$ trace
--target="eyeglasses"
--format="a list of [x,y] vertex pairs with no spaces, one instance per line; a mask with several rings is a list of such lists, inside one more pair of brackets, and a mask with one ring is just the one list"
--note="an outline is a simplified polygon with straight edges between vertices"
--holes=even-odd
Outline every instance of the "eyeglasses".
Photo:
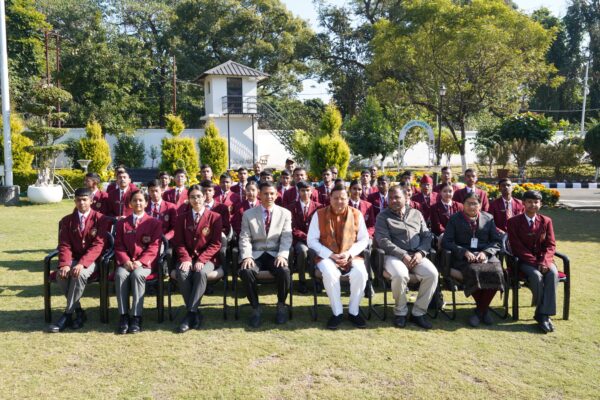
[[188,198],[194,200],[203,198],[202,197],[202,195],[191,195],[193,196],[188,196]]

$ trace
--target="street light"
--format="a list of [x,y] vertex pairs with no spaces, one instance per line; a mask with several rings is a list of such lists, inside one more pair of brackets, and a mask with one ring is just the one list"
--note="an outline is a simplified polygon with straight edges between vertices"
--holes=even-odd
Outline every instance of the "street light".
[[442,127],[442,117],[443,99],[446,94],[446,88],[445,84],[442,84],[439,90],[439,96],[438,119],[439,117],[438,124],[438,134],[437,157],[437,165],[441,167],[441,149]]

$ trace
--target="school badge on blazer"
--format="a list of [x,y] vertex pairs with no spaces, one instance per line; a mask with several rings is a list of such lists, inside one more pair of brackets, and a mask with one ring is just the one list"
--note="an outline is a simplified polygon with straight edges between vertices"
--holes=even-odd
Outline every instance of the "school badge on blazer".
[[204,227],[202,230],[203,237],[204,235],[205,237],[209,235],[210,233],[210,228],[208,227]]
[[146,235],[142,236],[142,243],[145,244],[149,244],[151,241],[151,237],[149,235]]
[[165,214],[164,217],[164,221],[168,222],[170,218],[171,217],[167,214]]
[[96,209],[100,209],[101,207],[101,203],[98,202],[94,204],[94,206]]
[[96,228],[92,228],[90,231],[90,236],[95,237],[97,234],[97,230]]

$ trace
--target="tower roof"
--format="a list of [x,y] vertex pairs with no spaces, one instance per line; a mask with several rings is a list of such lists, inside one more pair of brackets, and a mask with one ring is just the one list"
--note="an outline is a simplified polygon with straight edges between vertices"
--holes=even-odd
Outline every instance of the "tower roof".
[[255,77],[259,81],[263,80],[269,77],[269,75],[260,71],[243,65],[230,60],[204,72],[200,76],[195,79],[196,82],[202,82],[206,76],[213,75],[222,75],[240,77]]

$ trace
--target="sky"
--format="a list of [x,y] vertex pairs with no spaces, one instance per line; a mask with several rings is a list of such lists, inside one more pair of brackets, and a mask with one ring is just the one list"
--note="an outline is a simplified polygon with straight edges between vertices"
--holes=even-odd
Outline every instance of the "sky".
[[[281,0],[291,12],[300,17],[308,21],[314,30],[319,30],[316,8],[311,0]],[[565,15],[568,4],[568,0],[514,0],[523,11],[529,13],[542,7],[548,7],[555,15],[560,17]],[[314,80],[308,79],[303,82],[303,89],[298,98],[303,100],[313,98],[321,98],[325,103],[329,102],[331,96],[328,93],[328,88],[327,83],[320,83]],[[341,6],[349,3],[348,0],[325,0],[327,3]]]

